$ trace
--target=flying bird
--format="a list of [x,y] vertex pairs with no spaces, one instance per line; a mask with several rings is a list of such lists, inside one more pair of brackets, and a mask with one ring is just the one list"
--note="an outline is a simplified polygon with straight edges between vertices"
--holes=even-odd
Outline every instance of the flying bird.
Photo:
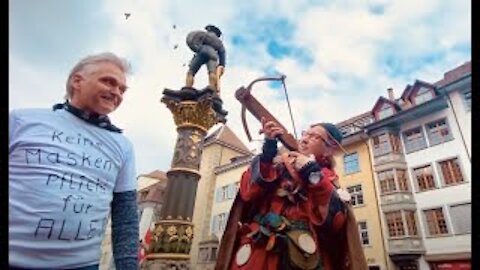
[[124,13],[126,21],[128,19],[131,14],[129,13]]
[[178,48],[178,44],[175,44],[173,48],[173,49],[177,49]]
[[172,25],[173,29],[176,29],[176,25],[174,24]]

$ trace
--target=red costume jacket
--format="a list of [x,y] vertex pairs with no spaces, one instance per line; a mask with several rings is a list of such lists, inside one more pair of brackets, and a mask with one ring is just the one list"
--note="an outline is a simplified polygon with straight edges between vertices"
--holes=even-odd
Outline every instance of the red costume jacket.
[[[367,269],[365,259],[359,241],[358,229],[354,223],[355,236],[350,240],[350,245],[346,238],[347,225],[354,218],[348,206],[338,197],[334,183],[337,179],[335,172],[326,166],[322,167],[321,172],[322,176],[319,182],[313,184],[302,179],[290,166],[286,166],[284,162],[276,164],[262,162],[256,157],[249,168],[242,175],[239,192],[232,208],[224,235],[222,239],[215,269],[247,269],[251,270],[304,269],[324,269],[328,270],[347,269]],[[353,257],[348,255],[352,246],[355,253]],[[353,268],[352,261],[357,265]]]

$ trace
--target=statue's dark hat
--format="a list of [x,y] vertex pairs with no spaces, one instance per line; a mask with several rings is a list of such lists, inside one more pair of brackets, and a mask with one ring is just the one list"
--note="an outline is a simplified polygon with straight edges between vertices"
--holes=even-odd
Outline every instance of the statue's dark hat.
[[213,25],[207,25],[205,28],[205,30],[213,32],[214,32],[219,38],[222,34],[221,30],[217,27]]

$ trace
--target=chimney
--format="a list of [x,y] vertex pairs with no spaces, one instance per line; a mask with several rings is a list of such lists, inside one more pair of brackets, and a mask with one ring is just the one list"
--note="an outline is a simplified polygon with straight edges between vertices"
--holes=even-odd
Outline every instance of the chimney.
[[387,89],[388,95],[389,100],[393,102],[394,100],[395,102],[394,92],[393,88],[389,88]]

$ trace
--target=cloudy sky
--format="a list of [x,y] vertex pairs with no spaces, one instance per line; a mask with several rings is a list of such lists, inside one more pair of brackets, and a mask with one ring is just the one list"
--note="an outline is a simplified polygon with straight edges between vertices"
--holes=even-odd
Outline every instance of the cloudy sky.
[[[234,97],[235,90],[259,77],[285,74],[287,87],[297,133],[311,123],[325,121],[336,123],[370,110],[379,96],[387,96],[386,88],[392,87],[398,97],[406,86],[418,79],[433,83],[441,79],[445,72],[471,59],[471,3],[467,0],[348,0],[327,1],[303,0],[220,1],[204,0],[113,0],[97,1],[91,0],[73,1],[51,0],[9,0],[9,109],[32,107],[48,107],[63,100],[66,78],[72,66],[80,59],[89,54],[111,51],[130,60],[134,72],[127,81],[130,87],[125,96],[123,104],[111,117],[114,123],[123,129],[135,146],[138,174],[148,173],[156,169],[169,170],[176,136],[176,132],[171,113],[160,100],[164,88],[179,89],[183,86],[188,63],[192,54],[184,42],[188,31],[203,29],[206,24],[216,24],[224,34],[223,39],[227,52],[226,72],[222,80],[222,97],[225,109],[229,111],[227,124],[250,148],[256,147],[256,143],[248,143],[240,122],[240,105]],[[293,133],[283,89],[277,84],[259,83],[254,88],[257,97]],[[207,85],[206,70],[203,66],[196,76],[195,87],[202,88]],[[249,125],[253,134],[260,127],[253,118],[249,116]],[[124,13],[132,14],[127,20]]]

